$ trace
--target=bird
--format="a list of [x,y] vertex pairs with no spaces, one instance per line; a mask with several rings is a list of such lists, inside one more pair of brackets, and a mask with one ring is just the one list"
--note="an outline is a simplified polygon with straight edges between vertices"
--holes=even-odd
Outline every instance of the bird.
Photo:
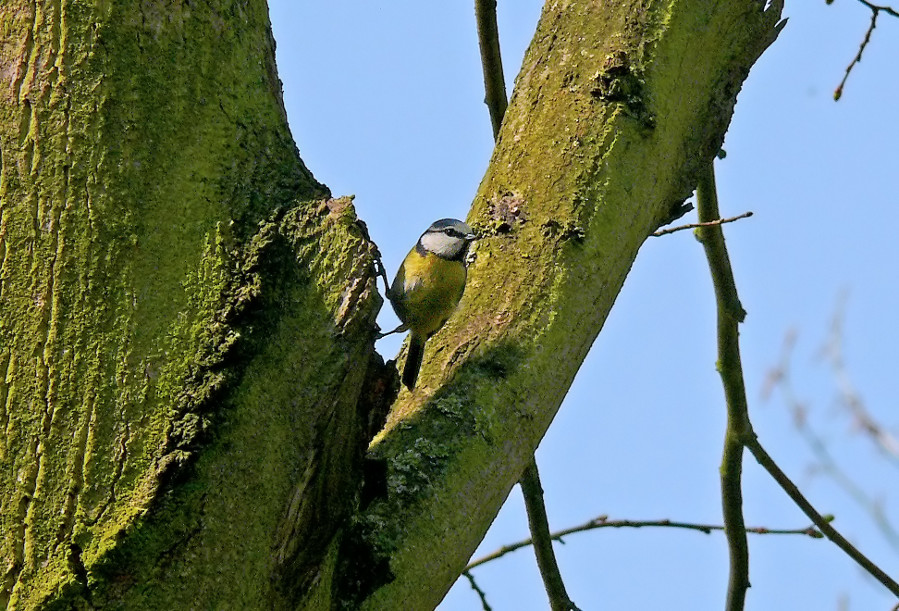
[[434,222],[421,236],[405,258],[387,292],[387,296],[402,324],[390,333],[410,331],[409,346],[401,377],[403,384],[410,390],[414,388],[422,362],[426,341],[442,327],[450,317],[460,301],[464,292],[467,275],[467,255],[470,244],[478,237],[468,224],[456,219],[446,218]]

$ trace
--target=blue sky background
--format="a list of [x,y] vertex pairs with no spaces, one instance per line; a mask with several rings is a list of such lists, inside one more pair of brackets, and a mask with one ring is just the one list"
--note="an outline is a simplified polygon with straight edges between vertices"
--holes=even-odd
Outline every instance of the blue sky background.
[[[831,95],[868,28],[871,12],[855,0],[787,2],[790,21],[777,43],[759,60],[742,92],[725,145],[728,157],[717,166],[722,213],[728,216],[751,210],[756,216],[728,226],[726,235],[742,300],[748,315],[740,336],[753,423],[764,445],[822,512],[835,514],[837,527],[895,578],[899,576],[899,547],[892,547],[870,518],[831,478],[810,468],[815,458],[794,427],[782,392],[761,400],[767,373],[779,362],[785,336],[792,328],[798,334],[792,361],[791,385],[841,466],[881,507],[899,529],[899,460],[885,458],[838,405],[836,379],[821,354],[841,292],[845,291],[844,356],[851,380],[874,416],[899,437],[899,292],[897,288],[899,205],[899,20],[882,13],[863,60],[852,73],[842,100],[835,104]],[[380,247],[391,275],[423,229],[439,217],[465,218],[494,146],[483,93],[472,2],[269,2],[291,128],[307,166],[338,195],[355,194],[357,210]],[[667,519],[720,524],[718,476],[725,412],[715,361],[713,292],[702,250],[689,231],[646,242],[608,320],[537,454],[552,528],[570,527],[605,513],[612,519]],[[720,610],[726,589],[728,562],[724,536],[657,528],[595,531],[571,536],[556,549],[570,595],[582,609]],[[750,537],[751,582],[748,609],[890,609],[894,599],[829,542],[794,536]],[[548,609],[531,551],[524,549],[474,571],[495,611]],[[744,467],[745,514],[748,525],[796,528],[809,522],[749,456]],[[499,1],[499,25],[509,93],[542,5],[535,0]],[[527,525],[519,490],[515,488],[475,557],[527,536]],[[441,611],[480,610],[479,600],[463,578],[440,605]],[[397,352],[401,340],[393,337],[377,346],[389,358]],[[380,318],[385,329],[397,324],[388,306]]]

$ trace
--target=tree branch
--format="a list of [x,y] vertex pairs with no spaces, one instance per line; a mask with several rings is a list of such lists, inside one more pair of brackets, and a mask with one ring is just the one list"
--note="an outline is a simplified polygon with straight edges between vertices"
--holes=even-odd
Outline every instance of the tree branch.
[[796,331],[790,331],[785,338],[780,364],[769,372],[763,393],[763,399],[767,398],[776,385],[780,388],[798,433],[806,443],[816,459],[815,470],[827,475],[855,501],[862,509],[868,513],[887,542],[895,549],[899,550],[899,535],[885,514],[880,504],[870,495],[839,465],[822,437],[809,423],[808,410],[796,395],[791,382],[790,363],[792,349],[796,339]]
[[556,611],[579,611],[568,595],[552,548],[552,537],[550,533],[536,461],[532,460],[524,472],[520,481],[525,501],[529,524],[537,562],[550,602],[551,610]]
[[[730,572],[726,606],[726,611],[741,611],[744,607],[746,590],[749,586],[749,570],[748,547],[742,510],[742,492],[741,485],[743,438],[754,436],[749,419],[738,340],[738,327],[746,315],[738,296],[722,230],[719,224],[700,227],[696,234],[705,250],[715,290],[717,306],[718,368],[724,387],[728,415],[721,469],[721,481],[724,527],[730,554]],[[719,218],[713,161],[709,160],[700,176],[697,188],[697,208],[700,222],[710,223]]]
[[899,584],[857,549],[834,528],[830,524],[831,518],[820,515],[811,504],[762,447],[758,439],[753,436],[745,440],[745,444],[762,467],[766,469],[794,502],[808,516],[821,532],[896,596],[899,596]]
[[[899,17],[899,12],[888,6],[877,5],[865,0],[857,0],[871,10],[871,21],[862,42],[859,47],[857,54],[847,67],[841,82],[834,92],[833,96],[835,101],[838,101],[842,95],[843,89],[850,74],[856,64],[860,63],[864,51],[870,41],[871,36],[876,26],[877,17],[881,11],[895,17]],[[833,0],[828,0],[827,4],[832,4]]]
[[[388,495],[371,502],[357,515],[362,543],[384,559],[395,579],[368,594],[360,609],[434,608],[457,577],[526,466],[560,406],[577,369],[595,339],[641,245],[695,183],[696,167],[706,152],[716,153],[733,110],[735,95],[754,62],[780,31],[781,1],[772,0],[764,11],[756,0],[735,0],[710,13],[706,2],[651,3],[636,14],[624,5],[600,5],[586,0],[546,4],[516,82],[516,93],[503,117],[500,137],[467,219],[488,231],[474,249],[477,260],[469,267],[468,288],[457,312],[431,342],[416,393],[401,393],[383,429],[369,447],[370,458],[387,464]],[[504,199],[514,199],[519,215],[509,221],[497,209]],[[671,104],[656,105],[688,81],[692,95],[670,97]],[[665,111],[664,129],[656,129],[655,112]],[[646,40],[653,40],[652,58],[643,56]],[[656,179],[640,180],[648,167]],[[661,153],[666,150],[684,151],[675,157]],[[586,254],[609,252],[598,259]]]
[[899,12],[889,6],[883,5],[877,5],[870,2],[866,0],[858,0],[859,2],[867,7],[873,11],[882,11],[894,17],[899,18]]
[[[751,427],[746,400],[739,352],[738,325],[745,315],[737,295],[733,275],[720,226],[698,228],[697,233],[705,248],[714,284],[718,309],[718,367],[724,386],[728,412],[728,421],[722,470],[722,485],[725,525],[731,552],[731,570],[727,607],[728,611],[742,608],[748,583],[748,554],[746,550],[745,531],[742,527],[741,494],[739,479],[741,454],[734,444],[741,444],[747,448],[821,532],[894,594],[899,596],[899,585],[832,527],[829,520],[819,514],[762,447]],[[697,190],[697,205],[700,221],[713,220],[719,216],[715,191],[713,166],[711,160],[700,178]]]
[[505,86],[499,40],[496,12],[496,0],[475,0],[475,9],[478,35],[485,87],[485,103],[488,107],[495,139],[498,135],[507,106],[507,96]]
[[472,589],[477,593],[481,601],[482,607],[482,611],[493,611],[486,598],[486,594],[478,585],[471,573],[466,569],[462,573],[468,580]]
[[[603,515],[578,526],[568,528],[552,533],[551,538],[555,541],[564,542],[563,538],[571,534],[604,528],[631,528],[662,527],[692,530],[708,534],[714,531],[724,531],[724,526],[673,521],[667,519],[646,521],[620,520],[609,520],[607,516]],[[534,544],[531,538],[503,546],[495,551],[470,562],[466,567],[466,572],[522,548]],[[747,527],[745,532],[753,534],[769,534],[804,535],[813,538],[823,538],[822,534],[813,527],[809,526],[805,528],[793,529],[773,529],[765,527]]]
[[659,237],[680,231],[690,229],[696,229],[702,227],[708,227],[732,222],[753,216],[753,211],[748,211],[744,213],[733,217],[722,219],[717,219],[712,221],[687,224],[665,229],[659,230],[651,234],[652,237]]
[[[520,483],[534,545],[537,564],[553,611],[578,610],[568,596],[554,553],[536,459],[533,455],[531,461],[524,471]],[[490,113],[494,139],[497,138],[507,106],[507,101],[503,73],[496,16],[496,0],[475,0],[479,42],[485,83],[485,101]]]

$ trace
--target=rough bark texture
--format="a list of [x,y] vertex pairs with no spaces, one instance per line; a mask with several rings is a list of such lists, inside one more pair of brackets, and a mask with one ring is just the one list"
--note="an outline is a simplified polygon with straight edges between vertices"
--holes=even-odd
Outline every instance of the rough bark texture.
[[283,608],[291,585],[309,579],[354,497],[366,423],[356,403],[372,352],[373,319],[380,304],[371,279],[372,248],[347,201],[332,200],[301,163],[284,117],[265,2],[47,1],[4,0],[0,8],[0,534],[0,608]]
[[[536,448],[605,319],[643,240],[675,215],[696,184],[697,169],[719,150],[740,88],[752,64],[776,36],[781,6],[753,0],[710,2],[705,0],[598,2],[588,0],[548,1],[523,64],[491,163],[468,220],[493,235],[477,244],[461,309],[428,345],[417,389],[401,394],[384,432],[374,442],[371,453],[387,463],[388,495],[356,517],[356,535],[371,552],[372,569],[359,572],[370,577],[352,603],[367,609],[434,608],[461,571]],[[382,580],[389,563],[389,581]]]
[[370,398],[358,399],[364,387],[391,388],[372,368],[373,318],[380,304],[371,279],[372,247],[347,200],[333,200],[303,166],[286,128],[264,0],[196,2],[99,0],[3,0],[0,11],[0,607],[27,608],[290,608],[428,609],[436,605],[462,568],[535,449],[603,322],[643,239],[677,210],[694,186],[697,166],[717,151],[747,70],[774,36],[780,8],[755,0],[549,1],[526,59],[495,153],[469,219],[492,236],[478,243],[462,310],[428,345],[418,389],[401,395],[387,427],[370,450],[374,501],[343,522],[355,506]]

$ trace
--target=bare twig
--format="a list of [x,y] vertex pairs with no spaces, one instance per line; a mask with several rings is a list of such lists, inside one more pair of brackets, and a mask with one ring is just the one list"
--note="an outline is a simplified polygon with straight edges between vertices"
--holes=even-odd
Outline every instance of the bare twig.
[[494,138],[497,137],[507,105],[507,96],[505,87],[496,15],[496,0],[475,0],[475,8],[480,51],[485,85],[485,103],[488,107],[492,125]]
[[870,41],[871,36],[876,26],[877,17],[879,13],[879,9],[873,9],[870,24],[856,55],[847,67],[841,82],[835,90],[833,94],[834,101],[838,101],[841,99],[843,90],[850,74],[856,64],[860,63],[864,51]]
[[[745,446],[821,532],[895,595],[899,596],[899,584],[857,549],[830,525],[830,520],[819,514],[763,448],[752,429],[749,418],[739,354],[738,325],[745,314],[740,304],[720,226],[698,228],[699,238],[705,248],[715,289],[718,312],[718,368],[724,386],[728,412],[728,420],[724,456],[721,469],[725,525],[731,552],[731,578],[728,590],[727,610],[742,609],[748,584],[748,554],[745,548],[745,530],[742,526],[741,493],[739,486],[740,463],[735,444]],[[714,189],[714,173],[711,159],[700,176],[697,191],[698,208],[700,220],[713,220],[719,216]]]
[[[623,520],[609,520],[608,516],[602,515],[583,524],[555,532],[551,536],[552,540],[562,542],[564,537],[573,534],[603,528],[633,528],[662,527],[691,530],[709,534],[715,531],[723,531],[724,527],[720,525],[700,524],[674,521],[666,519],[645,521]],[[515,543],[503,546],[495,551],[471,562],[464,570],[468,571],[522,548],[534,544],[530,538]],[[763,527],[747,527],[746,532],[751,534],[792,535],[802,535],[814,538],[823,538],[822,534],[813,527],[809,526],[805,528],[789,529],[778,529]]]
[[757,438],[753,436],[745,440],[746,446],[754,456],[759,463],[777,482],[794,502],[812,521],[815,526],[827,537],[891,592],[899,597],[899,584],[856,548],[834,528],[830,524],[831,518],[820,515],[811,504],[768,454],[761,445]]
[[899,550],[899,534],[885,513],[882,504],[867,492],[837,463],[823,438],[809,422],[808,409],[796,395],[792,385],[791,364],[791,356],[796,340],[796,330],[791,330],[785,337],[781,357],[780,364],[769,372],[763,394],[763,400],[777,387],[781,390],[785,402],[792,416],[795,427],[814,455],[816,461],[815,470],[828,476],[849,495],[849,497],[867,512],[887,542],[895,549]]
[[481,601],[482,607],[482,611],[493,611],[487,601],[485,592],[479,587],[474,578],[471,574],[467,568],[462,573],[468,580],[472,588],[478,595]]
[[732,222],[753,216],[753,212],[749,211],[733,217],[722,219],[718,219],[706,222],[692,223],[656,231],[650,235],[654,237],[659,237],[676,232],[689,229],[695,229],[701,227],[709,227]]
[[872,3],[867,0],[858,0],[859,2],[867,7],[873,11],[882,11],[894,17],[899,18],[899,11],[894,9],[889,6],[883,5],[877,5]]
[[[727,426],[720,470],[724,526],[730,552],[730,571],[725,611],[742,611],[749,582],[748,546],[742,509],[742,467],[743,439],[754,436],[749,419],[739,346],[739,323],[743,321],[745,314],[739,299],[721,227],[717,225],[699,227],[696,233],[705,250],[716,295],[717,315],[718,370],[722,378],[727,408]],[[697,187],[697,209],[700,222],[708,223],[720,218],[715,183],[713,160],[709,159],[701,172]]]
[[[857,0],[871,10],[871,21],[862,42],[859,47],[857,54],[847,67],[844,75],[839,85],[835,90],[833,95],[835,102],[841,98],[844,87],[851,72],[856,64],[860,63],[864,51],[870,41],[873,32],[880,12],[883,12],[894,17],[899,17],[899,12],[888,6],[874,4],[866,0]],[[829,0],[827,4],[831,4],[833,0]]]
[[847,295],[844,291],[840,296],[832,322],[830,335],[826,344],[822,349],[822,354],[829,360],[839,388],[842,404],[846,407],[853,419],[855,424],[885,457],[895,466],[899,466],[899,440],[880,424],[867,409],[861,397],[855,388],[849,376],[843,356],[843,335],[842,326],[844,318]]
[[567,594],[555,556],[552,546],[552,536],[549,531],[548,521],[543,498],[543,492],[535,459],[532,460],[522,475],[520,482],[526,506],[530,530],[538,566],[549,598],[551,611],[579,611]]

